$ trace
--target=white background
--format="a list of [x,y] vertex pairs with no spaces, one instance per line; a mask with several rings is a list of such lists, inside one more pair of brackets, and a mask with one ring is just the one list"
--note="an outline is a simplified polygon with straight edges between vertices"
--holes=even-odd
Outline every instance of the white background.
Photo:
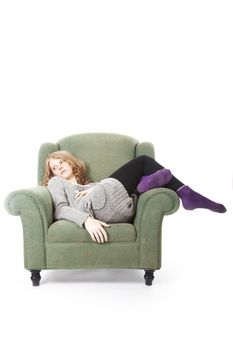
[[37,152],[42,142],[55,142],[67,135],[86,132],[113,132],[132,136],[141,141],[149,141],[154,144],[158,161],[172,170],[177,177],[197,191],[218,202],[224,203],[228,210],[226,214],[219,214],[204,210],[186,211],[181,207],[176,214],[164,218],[162,268],[156,273],[153,287],[144,286],[143,271],[131,270],[42,271],[41,287],[33,289],[28,273],[23,267],[23,241],[20,217],[10,216],[1,205],[1,313],[2,323],[1,348],[11,349],[15,346],[26,349],[117,349],[154,347],[160,349],[232,349],[233,343],[231,338],[233,306],[232,272],[233,268],[232,245],[232,172],[232,109],[233,75],[232,22],[233,14],[231,1],[134,1],[11,1],[0,1],[0,38],[1,154],[1,203],[9,191],[37,185]]

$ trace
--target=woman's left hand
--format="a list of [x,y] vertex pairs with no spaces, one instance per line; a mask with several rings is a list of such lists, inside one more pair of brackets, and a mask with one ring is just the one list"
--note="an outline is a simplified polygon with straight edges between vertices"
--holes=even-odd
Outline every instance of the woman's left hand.
[[89,193],[92,189],[92,188],[89,189],[81,191],[78,191],[75,195],[75,199],[78,199],[84,196]]

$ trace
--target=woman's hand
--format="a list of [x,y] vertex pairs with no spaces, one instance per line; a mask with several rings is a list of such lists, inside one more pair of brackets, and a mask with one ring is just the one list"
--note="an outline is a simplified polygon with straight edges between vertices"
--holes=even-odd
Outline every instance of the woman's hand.
[[111,226],[103,222],[93,218],[89,216],[86,220],[84,224],[85,227],[89,233],[93,241],[97,241],[98,243],[102,243],[107,242],[108,239],[107,234],[103,227],[102,226],[106,227],[110,227]]
[[75,195],[75,199],[78,199],[84,196],[92,190],[92,188],[89,189],[81,191],[77,191]]

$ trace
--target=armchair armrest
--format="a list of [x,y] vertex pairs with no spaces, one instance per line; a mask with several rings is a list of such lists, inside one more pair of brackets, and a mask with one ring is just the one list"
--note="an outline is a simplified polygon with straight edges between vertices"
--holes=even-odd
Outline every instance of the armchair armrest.
[[161,266],[161,231],[164,215],[170,215],[178,210],[180,202],[178,195],[172,190],[165,188],[157,188],[146,192],[140,195],[137,206],[137,211],[133,222],[137,232],[137,240],[140,244],[140,260],[139,264],[141,268],[152,268],[159,269]]
[[4,202],[5,209],[12,215],[20,215],[23,227],[24,243],[24,263],[26,269],[40,269],[46,267],[45,240],[45,236],[48,228],[53,221],[53,206],[51,197],[47,188],[43,186],[39,186],[32,188],[19,190],[9,193]]

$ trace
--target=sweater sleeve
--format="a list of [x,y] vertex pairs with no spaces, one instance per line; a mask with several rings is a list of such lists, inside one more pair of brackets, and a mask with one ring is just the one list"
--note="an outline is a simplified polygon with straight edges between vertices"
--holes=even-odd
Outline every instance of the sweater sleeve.
[[77,224],[81,227],[83,228],[84,227],[84,223],[88,217],[90,215],[87,213],[79,210],[75,208],[70,207],[68,203],[67,198],[63,184],[59,179],[58,177],[54,177],[49,181],[48,185],[48,189],[51,195],[53,202],[55,208],[54,217],[57,220],[63,219],[68,220]]

